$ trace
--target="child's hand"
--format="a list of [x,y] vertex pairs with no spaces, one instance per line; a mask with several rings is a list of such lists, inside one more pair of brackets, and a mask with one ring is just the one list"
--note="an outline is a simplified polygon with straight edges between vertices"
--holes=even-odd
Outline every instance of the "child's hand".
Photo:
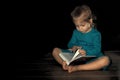
[[78,49],[82,49],[81,48],[80,46],[73,46],[72,49],[73,53],[74,52]]
[[86,55],[86,51],[82,49],[79,50],[80,54],[82,54],[84,57]]

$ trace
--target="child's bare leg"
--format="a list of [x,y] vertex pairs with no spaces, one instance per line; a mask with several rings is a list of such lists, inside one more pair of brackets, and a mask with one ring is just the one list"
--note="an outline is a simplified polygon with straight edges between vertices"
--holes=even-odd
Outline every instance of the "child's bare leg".
[[86,64],[74,66],[69,66],[68,69],[69,74],[70,73],[75,71],[84,70],[98,70],[108,65],[109,63],[110,62],[108,57],[106,56],[104,56],[92,62]]
[[54,58],[58,63],[62,65],[63,61],[59,56],[59,53],[62,51],[58,48],[54,48],[52,54]]
[[65,61],[64,61],[59,57],[59,53],[62,51],[58,48],[54,48],[52,54],[54,58],[58,63],[62,65],[62,67],[64,70],[68,70],[68,67]]

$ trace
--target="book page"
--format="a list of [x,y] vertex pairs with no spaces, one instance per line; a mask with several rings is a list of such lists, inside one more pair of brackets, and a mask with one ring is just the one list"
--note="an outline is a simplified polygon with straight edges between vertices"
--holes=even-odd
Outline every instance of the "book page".
[[66,62],[68,66],[74,54],[68,53],[60,53],[59,55],[65,62],[66,60]]
[[[71,60],[72,61],[80,54],[79,51],[79,49],[78,49],[75,54]],[[78,56],[81,57],[81,56],[82,55]]]

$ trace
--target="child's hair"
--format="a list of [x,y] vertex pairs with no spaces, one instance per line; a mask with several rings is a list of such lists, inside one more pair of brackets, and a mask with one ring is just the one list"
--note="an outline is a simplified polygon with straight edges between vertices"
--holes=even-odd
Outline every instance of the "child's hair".
[[[85,5],[83,5],[79,6],[75,7],[75,8],[71,13],[71,15],[73,19],[76,18],[80,17],[84,12],[84,21],[89,21],[90,19],[95,20],[96,20],[96,16],[92,14],[92,12],[89,6]],[[93,22],[93,24],[94,24],[94,23]]]

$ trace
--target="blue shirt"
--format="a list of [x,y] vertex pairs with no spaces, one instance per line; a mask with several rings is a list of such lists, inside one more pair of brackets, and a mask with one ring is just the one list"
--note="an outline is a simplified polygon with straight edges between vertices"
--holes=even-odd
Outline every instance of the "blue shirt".
[[83,50],[84,49],[86,51],[86,55],[94,55],[98,57],[101,56],[103,56],[103,53],[101,51],[101,34],[97,29],[93,28],[92,29],[91,31],[87,33],[83,33],[79,31],[76,29],[74,30],[71,38],[69,42],[68,43],[68,48],[72,48],[74,46],[81,46]]

